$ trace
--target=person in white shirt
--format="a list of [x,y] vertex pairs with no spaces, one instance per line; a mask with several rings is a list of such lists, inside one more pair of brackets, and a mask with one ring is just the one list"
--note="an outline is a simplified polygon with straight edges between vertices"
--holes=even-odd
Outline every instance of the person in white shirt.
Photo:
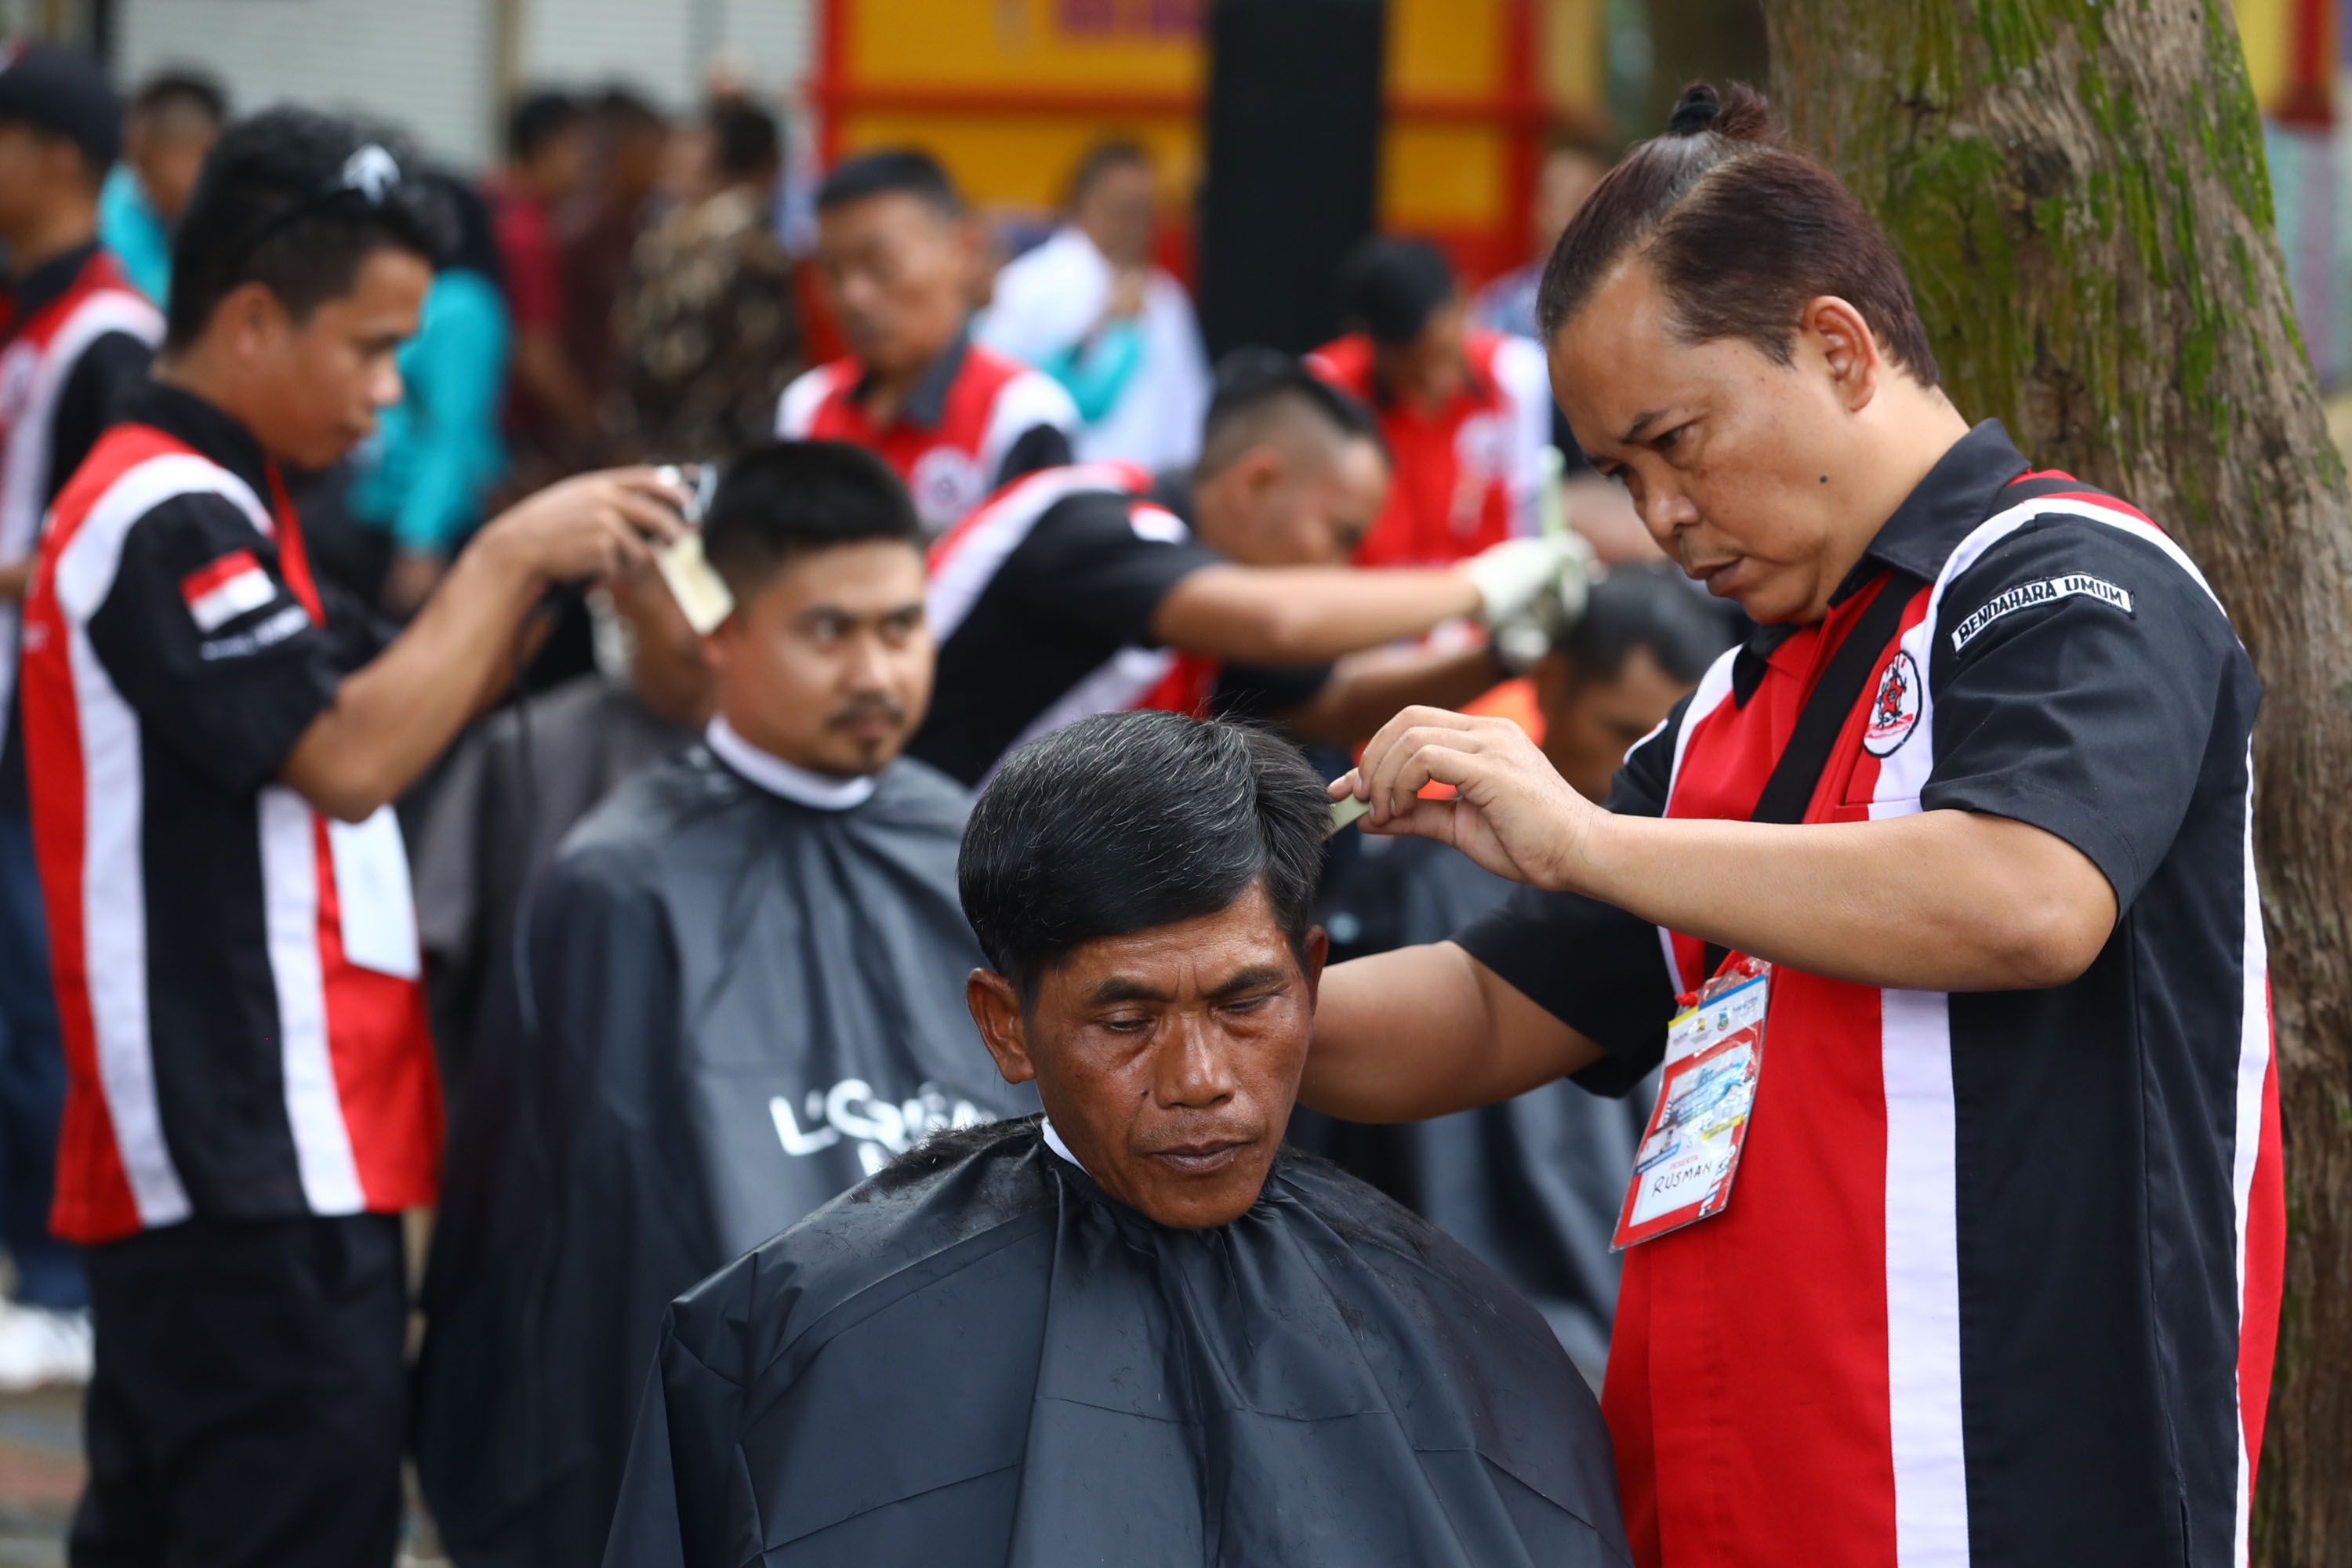
[[1071,177],[1066,205],[1066,223],[1049,238],[1004,267],[975,330],[983,342],[1047,371],[1070,391],[1085,423],[1075,445],[1080,460],[1124,459],[1155,471],[1188,465],[1194,458],[1210,386],[1209,367],[1190,298],[1176,279],[1151,262],[1158,208],[1157,174],[1149,153],[1132,142],[1114,140],[1098,143],[1083,156]]

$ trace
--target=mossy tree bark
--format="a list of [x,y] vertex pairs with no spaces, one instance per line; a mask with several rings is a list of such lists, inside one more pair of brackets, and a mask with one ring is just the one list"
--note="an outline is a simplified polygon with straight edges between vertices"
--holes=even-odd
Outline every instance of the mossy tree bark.
[[2117,490],[2162,522],[2197,559],[2231,614],[2268,689],[2255,739],[2258,849],[2271,948],[2291,1225],[2287,1297],[2256,1501],[2257,1560],[2294,1568],[2352,1562],[2352,508],[2295,322],[2275,237],[2260,125],[2228,0],[1766,0],[1776,99],[1799,141],[1827,158],[1882,221],[1903,254],[1951,395],[1969,416],[2000,416],[2032,458]]

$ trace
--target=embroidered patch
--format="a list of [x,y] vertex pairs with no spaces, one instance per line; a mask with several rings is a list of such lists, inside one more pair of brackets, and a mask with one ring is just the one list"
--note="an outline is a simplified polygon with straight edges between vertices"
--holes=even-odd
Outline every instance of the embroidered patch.
[[197,645],[200,657],[208,661],[247,657],[279,644],[311,625],[308,613],[300,604],[290,604],[246,631],[212,638]]
[[2020,609],[2077,595],[2091,597],[2130,615],[2134,613],[2131,593],[2102,579],[2085,574],[2071,574],[2020,584],[1996,596],[1967,617],[1950,635],[1956,654],[1997,619]]
[[1918,722],[1922,705],[1921,681],[1917,666],[1908,652],[1898,649],[1883,669],[1865,723],[1862,744],[1872,755],[1883,758],[1892,754],[1907,740]]
[[236,550],[183,578],[181,584],[183,597],[200,633],[209,635],[241,616],[268,605],[278,596],[276,586],[250,551]]

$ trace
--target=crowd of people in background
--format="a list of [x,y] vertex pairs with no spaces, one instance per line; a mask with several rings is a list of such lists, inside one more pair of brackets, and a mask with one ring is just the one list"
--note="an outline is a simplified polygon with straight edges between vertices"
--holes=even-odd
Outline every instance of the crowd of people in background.
[[[1417,700],[1512,715],[1589,796],[1737,635],[1718,607],[1664,568],[1621,493],[1583,467],[1555,413],[1531,314],[1537,262],[1475,289],[1433,243],[1372,236],[1331,281],[1349,331],[1307,357],[1244,348],[1212,367],[1184,283],[1161,264],[1161,219],[1181,199],[1145,145],[1112,134],[1077,159],[1049,224],[974,212],[936,149],[861,149],[793,193],[785,119],[734,82],[682,113],[626,89],[528,92],[511,109],[497,168],[478,178],[418,158],[393,129],[235,112],[202,74],[158,74],[123,99],[90,61],[36,47],[0,71],[0,415],[6,666],[52,510],[89,535],[155,453],[125,427],[231,477],[192,481],[226,512],[124,514],[116,538],[184,527],[199,543],[116,573],[27,637],[84,662],[49,670],[36,749],[102,697],[147,748],[146,787],[219,797],[184,832],[245,834],[239,863],[148,854],[144,916],[79,906],[53,989],[43,912],[79,897],[37,845],[14,683],[0,801],[0,1223],[16,1292],[0,1318],[0,1389],[98,1379],[81,1544],[151,1542],[175,1527],[133,1506],[220,1473],[186,1453],[241,1418],[233,1388],[162,1414],[145,1387],[173,1331],[125,1303],[203,1272],[204,1222],[285,1214],[373,1217],[431,1195],[440,1123],[418,1086],[436,1070],[456,1124],[430,1277],[418,1454],[429,1500],[460,1563],[592,1561],[611,1511],[637,1390],[664,1302],[940,1126],[1024,1110],[968,1037],[962,977],[981,961],[956,913],[952,850],[970,796],[1021,743],[1102,711],[1163,707],[1280,725],[1334,774],[1391,714]],[[341,933],[309,957],[327,1097],[304,1112],[285,1066],[298,1176],[260,1176],[204,1143],[208,1110],[166,1063],[179,1023],[142,994],[131,1048],[96,922],[143,918],[155,952],[181,939],[153,910],[210,896],[189,879],[249,877],[254,793],[325,846],[306,888],[338,887]],[[1614,1285],[1607,1240],[1641,1116],[1563,1091],[1381,1133],[1303,1116],[1296,1134],[1437,1220],[1515,1280],[1597,1385]],[[1320,916],[1347,955],[1434,939],[1500,901],[1506,883],[1424,842],[1336,842]],[[394,1322],[344,1416],[378,1424],[312,1493],[226,1534],[373,1552],[401,1423]],[[391,1111],[353,1083],[341,965],[422,982],[437,1060],[385,1067]],[[286,412],[321,385],[266,353],[268,295],[299,334],[346,304],[380,323],[352,339],[397,369],[340,384],[373,416]],[[414,881],[415,958],[365,961],[354,906],[410,877],[344,849],[395,800]],[[709,559],[736,607],[720,631],[690,625],[652,551],[704,508],[653,463],[706,479]],[[1570,136],[1542,163],[1531,242],[1539,258],[1608,164],[1600,143]],[[72,1032],[82,1030],[62,1228],[108,1261],[95,1358],[82,1262],[49,1223]],[[307,938],[270,926],[271,963],[220,1009],[261,1008]],[[383,1233],[338,1233],[351,1271],[400,1279]],[[275,1389],[317,1391],[248,1341],[238,1366]],[[137,615],[194,616],[194,641],[105,624]],[[351,697],[383,671],[458,695]],[[295,1425],[265,1435],[278,1458],[338,1436]],[[320,1331],[382,1336],[383,1300]],[[112,426],[107,474],[68,489]],[[778,1152],[813,1163],[792,1186],[761,1164]],[[218,686],[251,653],[274,684]],[[337,1487],[366,1497],[320,1535]]]

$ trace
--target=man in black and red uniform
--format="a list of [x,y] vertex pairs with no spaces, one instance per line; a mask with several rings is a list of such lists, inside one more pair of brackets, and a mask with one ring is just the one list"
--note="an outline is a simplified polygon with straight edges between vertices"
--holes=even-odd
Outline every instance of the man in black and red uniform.
[[1034,470],[1068,463],[1080,416],[1066,392],[1051,377],[969,339],[969,321],[982,263],[981,237],[955,187],[937,163],[920,152],[898,149],[865,153],[841,163],[817,193],[819,277],[826,303],[850,346],[851,354],[806,373],[787,386],[778,408],[777,435],[849,441],[878,451],[906,482],[926,527],[935,533],[955,524],[997,488]]
[[935,545],[927,611],[940,648],[938,696],[909,752],[969,784],[979,783],[1012,747],[1092,713],[1141,708],[1276,718],[1303,737],[1345,747],[1360,741],[1405,700],[1469,700],[1508,675],[1487,642],[1408,652],[1373,651],[1466,618],[1493,626],[1523,616],[1573,568],[1564,547],[1544,540],[1512,540],[1454,566],[1370,574],[1346,565],[1388,488],[1388,461],[1367,410],[1286,355],[1254,349],[1228,357],[1204,424],[1202,455],[1192,474],[1154,476],[1127,464],[1090,463],[1047,470],[1005,489]]
[[19,612],[41,521],[57,491],[96,440],[119,389],[142,375],[163,322],[97,243],[99,192],[117,153],[122,106],[100,67],[68,51],[32,45],[0,67],[0,240],[11,273],[0,318],[0,710],[6,718],[0,751],[0,1233],[16,1269],[16,1300],[0,1309],[0,1389],[87,1379],[89,1361],[86,1289],[73,1250],[49,1236],[47,1222],[64,1077],[26,798],[16,685]]
[[398,1527],[404,1308],[399,1211],[433,1201],[441,1121],[403,846],[389,805],[501,686],[520,626],[548,584],[642,560],[646,538],[675,535],[677,495],[647,471],[584,476],[528,500],[487,526],[402,637],[385,646],[357,605],[314,580],[279,467],[327,468],[401,395],[392,355],[417,323],[439,226],[391,155],[339,121],[283,108],[231,127],[210,157],[180,226],[163,357],[57,498],[26,601],[23,705],[34,818],[68,1076],[53,1227],[85,1247],[97,1348],[85,1421],[90,1478],[70,1535],[76,1562],[386,1565]]
[[1531,532],[1546,473],[1543,452],[1553,441],[1551,397],[1543,353],[1532,341],[1469,326],[1467,302],[1448,261],[1434,247],[1416,240],[1374,237],[1349,256],[1340,277],[1341,310],[1354,330],[1310,356],[1314,369],[1373,408],[1397,468],[1390,499],[1355,557],[1361,565],[1434,565],[1459,560],[1510,537]]
[[[1970,426],[1948,396],[1895,252],[1851,192],[1774,135],[1760,100],[1697,86],[1664,135],[1630,153],[1568,227],[1542,280],[1541,313],[1560,402],[1598,469],[1623,480],[1662,549],[1759,623],[1628,756],[1604,809],[1571,789],[1515,725],[1426,709],[1399,714],[1338,787],[1368,800],[1367,829],[1434,837],[1526,887],[1457,936],[1326,971],[1304,1100],[1360,1120],[1393,1121],[1489,1102],[1564,1076],[1607,1093],[1662,1068],[1665,1085],[1619,1220],[1627,1247],[1604,1395],[1634,1560],[1644,1568],[1795,1564],[2244,1564],[2278,1323],[2286,1219],[2249,744],[2262,688],[2219,600],[2182,548],[2126,501],[2032,466],[1996,422]],[[1723,1037],[1736,1003],[1679,1012],[1678,998],[1753,959],[1772,966],[1744,993],[1755,1026]],[[1704,1069],[1744,1054],[1746,1085]]]

